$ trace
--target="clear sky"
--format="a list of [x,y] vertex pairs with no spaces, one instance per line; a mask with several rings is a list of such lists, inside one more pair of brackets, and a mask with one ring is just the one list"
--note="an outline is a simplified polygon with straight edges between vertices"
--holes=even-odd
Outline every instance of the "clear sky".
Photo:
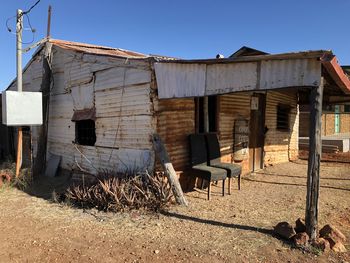
[[[244,45],[272,53],[276,53],[305,50],[330,49],[337,55],[340,64],[345,65],[350,64],[350,55],[349,51],[350,37],[347,26],[350,12],[350,0],[235,0],[127,0],[123,1],[111,0],[42,0],[29,14],[32,26],[36,29],[35,42],[46,35],[47,11],[48,5],[52,4],[52,25],[51,34],[53,38],[89,43],[122,48],[149,54],[157,54],[185,58],[213,58],[219,53],[228,56]],[[1,61],[0,90],[6,87],[15,76],[16,69],[15,42],[15,35],[8,32],[5,26],[6,19],[14,15],[17,8],[28,9],[37,0],[2,0],[0,11],[1,24],[0,31],[1,46],[0,53]],[[23,41],[31,41],[31,32],[25,31]],[[31,53],[26,53],[23,58],[23,67],[31,57]],[[15,19],[10,19],[9,24],[13,30],[15,26]],[[24,27],[29,27],[26,19]]]

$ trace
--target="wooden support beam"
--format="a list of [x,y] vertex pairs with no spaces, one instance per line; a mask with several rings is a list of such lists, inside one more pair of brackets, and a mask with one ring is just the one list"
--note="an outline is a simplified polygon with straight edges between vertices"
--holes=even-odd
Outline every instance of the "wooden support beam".
[[20,171],[22,164],[22,143],[23,145],[22,141],[23,141],[22,127],[18,127],[17,145],[17,152],[16,167],[16,171],[15,175],[17,179],[18,178],[20,173]]
[[52,44],[47,42],[46,44],[45,51],[43,55],[43,73],[41,86],[41,90],[43,98],[42,100],[43,116],[43,125],[39,127],[39,132],[38,140],[37,153],[34,159],[33,164],[33,176],[39,176],[45,169],[46,163],[47,141],[48,128],[49,112],[50,92],[51,88],[51,83],[52,73],[50,64],[51,56],[51,52]]
[[168,179],[174,196],[177,203],[181,205],[188,206],[188,203],[184,196],[183,192],[175,171],[168,155],[164,145],[159,135],[157,134],[153,134],[152,138],[153,144],[154,149],[158,157]]
[[209,132],[209,101],[207,96],[205,97],[203,97],[203,116],[204,132],[207,133]]
[[320,163],[322,150],[321,129],[322,100],[323,98],[323,79],[321,79],[321,84],[317,87],[312,89],[310,93],[310,117],[309,140],[309,153],[308,164],[307,185],[306,208],[305,219],[306,227],[306,231],[309,236],[311,240],[316,240],[318,233],[318,209],[319,199]]

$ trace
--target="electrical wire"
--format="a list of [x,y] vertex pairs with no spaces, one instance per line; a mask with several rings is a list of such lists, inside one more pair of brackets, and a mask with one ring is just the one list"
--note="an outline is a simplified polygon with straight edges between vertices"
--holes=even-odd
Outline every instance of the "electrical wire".
[[42,0],[38,0],[35,4],[31,6],[28,10],[23,12],[22,14],[26,15],[27,14],[31,12],[31,10]]
[[[29,16],[28,15],[35,6],[38,5],[41,0],[37,0],[28,10],[22,12],[21,17],[24,15],[26,16],[28,22],[29,28],[32,33],[32,40],[29,42],[20,42],[23,44],[30,44],[34,42],[35,38],[35,29],[32,27]],[[6,20],[6,27],[9,32],[12,33],[12,29],[10,28],[8,24],[11,19],[16,18],[16,15],[11,17]],[[24,28],[20,28],[21,31]],[[17,29],[16,30],[17,32]]]

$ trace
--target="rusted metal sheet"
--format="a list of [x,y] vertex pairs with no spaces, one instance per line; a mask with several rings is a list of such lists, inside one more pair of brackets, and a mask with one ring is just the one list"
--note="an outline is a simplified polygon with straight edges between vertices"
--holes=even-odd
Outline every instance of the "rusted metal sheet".
[[158,95],[160,99],[165,98],[178,98],[189,97],[204,96],[205,92],[206,70],[206,64],[189,64],[155,63],[155,69],[157,81],[158,91]]
[[108,47],[89,44],[83,43],[75,42],[60,40],[50,39],[49,42],[56,46],[58,46],[64,49],[78,51],[76,52],[88,53],[98,55],[104,55],[120,57],[141,58],[147,58],[148,56],[144,54],[132,51],[122,49],[118,48],[114,48]]
[[171,99],[173,100],[161,101],[160,100],[157,106],[157,132],[164,142],[165,146],[175,170],[178,171],[183,171],[189,168],[190,162],[189,158],[188,135],[195,132],[195,106],[193,99]]
[[221,95],[219,101],[220,105],[219,106],[220,111],[219,114],[219,137],[222,155],[232,154],[234,149],[233,147],[234,141],[234,124],[236,119],[244,119],[249,120],[250,116],[250,100],[251,94],[248,92],[244,92],[240,93]]
[[96,109],[94,108],[90,108],[92,109],[75,110],[71,120],[73,121],[88,120],[95,120],[96,118]]

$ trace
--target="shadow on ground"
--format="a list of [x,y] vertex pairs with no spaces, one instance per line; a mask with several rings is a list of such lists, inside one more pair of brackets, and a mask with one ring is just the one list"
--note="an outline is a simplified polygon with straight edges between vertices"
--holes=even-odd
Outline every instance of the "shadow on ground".
[[67,172],[60,172],[57,176],[53,177],[43,176],[43,175],[36,177],[30,185],[24,189],[24,193],[25,192],[30,195],[48,200],[53,200],[54,195],[64,193],[65,191],[69,186],[71,182],[71,174]]

